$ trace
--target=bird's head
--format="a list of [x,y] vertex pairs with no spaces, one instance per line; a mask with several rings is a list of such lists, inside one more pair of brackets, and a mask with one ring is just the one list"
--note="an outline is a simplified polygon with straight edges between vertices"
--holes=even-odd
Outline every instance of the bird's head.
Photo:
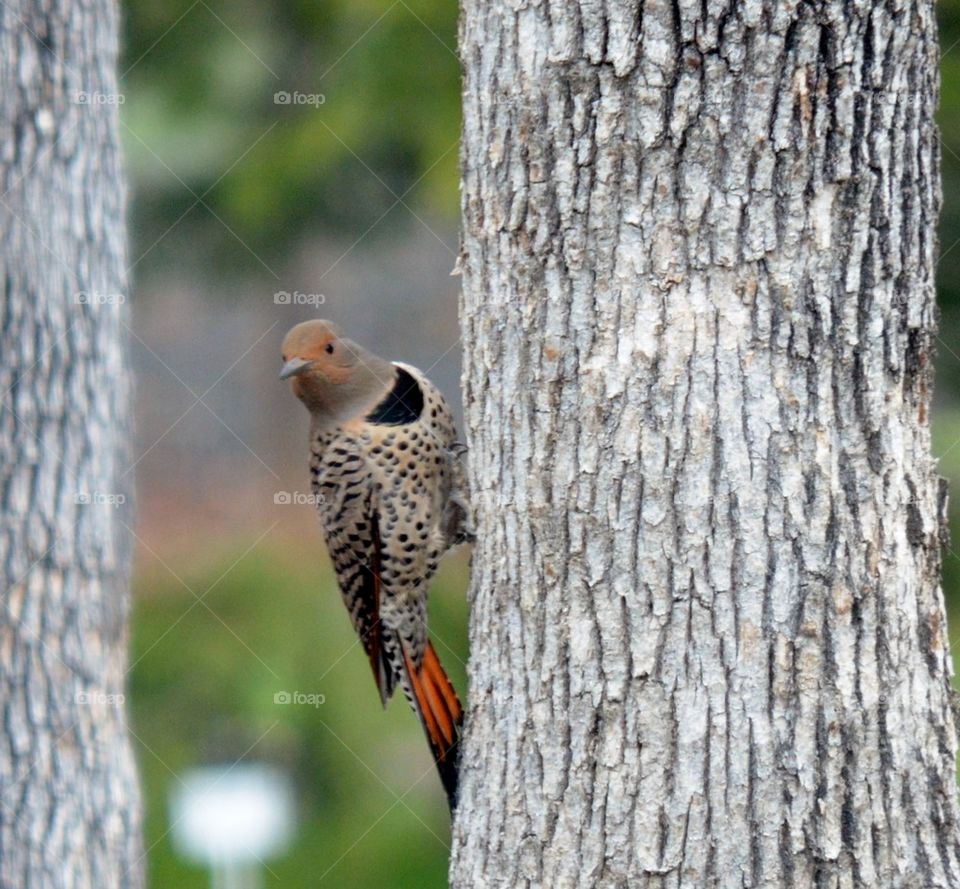
[[282,359],[281,380],[290,380],[293,392],[315,416],[341,421],[364,415],[384,397],[393,385],[396,372],[392,364],[371,353],[343,336],[338,327],[329,321],[311,320],[297,325],[288,332],[282,343]]

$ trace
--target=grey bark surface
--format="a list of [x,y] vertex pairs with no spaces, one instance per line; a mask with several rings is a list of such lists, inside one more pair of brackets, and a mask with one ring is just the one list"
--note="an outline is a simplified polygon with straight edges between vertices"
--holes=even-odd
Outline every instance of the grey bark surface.
[[462,313],[466,415],[477,535],[472,583],[470,693],[451,869],[453,887],[940,887],[960,885],[951,664],[939,574],[946,499],[930,452],[929,407],[936,315],[933,276],[939,203],[936,29],[933,2],[569,2],[463,0],[460,43],[464,69]]
[[124,524],[129,524],[130,498],[123,472],[128,465],[129,371],[125,351],[125,193],[119,155],[116,73],[118,19],[113,0],[84,3],[16,1],[0,5],[0,399],[0,886],[12,889],[100,889],[141,886],[138,785],[123,712],[130,548]]

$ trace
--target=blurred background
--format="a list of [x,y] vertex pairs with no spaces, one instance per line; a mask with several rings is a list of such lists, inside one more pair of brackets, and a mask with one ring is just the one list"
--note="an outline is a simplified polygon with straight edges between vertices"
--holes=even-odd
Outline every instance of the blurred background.
[[[132,353],[139,379],[135,460],[139,517],[130,684],[132,724],[146,794],[148,870],[154,888],[209,886],[209,871],[183,858],[181,813],[170,804],[194,785],[188,771],[199,766],[268,765],[291,777],[296,827],[288,850],[257,865],[267,886],[445,887],[449,816],[418,725],[401,699],[382,712],[366,662],[336,592],[308,494],[306,413],[277,379],[280,338],[293,323],[318,315],[340,321],[358,341],[427,370],[459,412],[458,279],[450,276],[458,246],[459,65],[455,54],[457,9],[453,0],[288,0],[275,6],[218,0],[126,0],[122,130],[132,187]],[[943,212],[939,277],[942,314],[934,432],[942,473],[960,483],[960,0],[941,0]],[[465,694],[467,552],[446,560],[434,585],[430,618],[437,648],[461,694]],[[944,565],[955,651],[960,643],[960,558],[950,551]],[[960,496],[953,496],[954,541],[960,541]]]
[[[455,54],[457,9],[453,0],[289,0],[276,4],[196,0],[130,0],[125,4],[122,133],[131,182],[132,356],[138,375],[136,464],[139,521],[130,681],[131,721],[146,795],[148,871],[152,887],[209,887],[210,871],[183,858],[181,796],[195,786],[190,769],[240,763],[219,786],[222,791],[248,764],[267,763],[292,776],[296,826],[289,849],[256,865],[267,886],[445,887],[449,840],[447,806],[418,724],[401,696],[383,713],[367,662],[336,591],[313,507],[301,501],[309,489],[306,412],[277,378],[281,336],[296,322],[319,315],[339,321],[357,341],[426,370],[459,411],[458,279],[450,276],[458,247],[459,64]],[[445,561],[432,592],[430,621],[436,647],[461,695],[465,693],[467,552]]]

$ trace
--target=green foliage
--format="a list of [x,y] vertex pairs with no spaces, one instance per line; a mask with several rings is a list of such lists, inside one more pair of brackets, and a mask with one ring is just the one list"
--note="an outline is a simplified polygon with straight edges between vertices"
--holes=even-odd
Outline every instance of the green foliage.
[[[301,819],[294,849],[279,862],[271,862],[266,885],[314,887],[328,870],[327,884],[397,889],[445,885],[449,837],[446,803],[417,721],[400,694],[383,712],[365,655],[358,644],[326,564],[277,550],[247,556],[231,569],[233,558],[185,580],[197,596],[164,571],[138,585],[130,692],[133,725],[148,805],[146,836],[153,886],[201,887],[208,885],[209,875],[180,861],[172,847],[166,800],[179,772],[201,764],[265,761],[283,766],[294,775]],[[462,660],[466,655],[465,557],[457,556],[441,569],[432,596],[431,626],[437,648],[462,695],[466,690]],[[283,691],[324,695],[321,705],[275,703],[274,694]]]
[[[309,230],[334,231],[357,237],[402,197],[419,212],[455,225],[457,206],[457,142],[459,131],[459,65],[455,53],[457,4],[435,0],[399,0],[395,3],[293,0],[276,6],[246,3],[134,0],[126,8],[124,138],[136,188],[136,238],[143,251],[177,219],[186,216],[139,271],[142,275],[185,256],[218,253],[242,260],[238,271],[260,268],[255,258],[237,246],[238,239],[267,261],[285,256]],[[317,104],[276,104],[276,93],[314,97]]]
[[939,388],[949,387],[955,391],[960,382],[960,363],[948,350],[960,351],[956,345],[960,340],[956,333],[960,328],[960,200],[956,200],[960,192],[960,2],[956,0],[943,0],[938,5],[942,54],[941,61],[941,97],[938,121],[941,132],[941,147],[944,203],[940,227],[941,259],[938,265],[938,298],[944,314],[941,357],[945,360],[940,368]]

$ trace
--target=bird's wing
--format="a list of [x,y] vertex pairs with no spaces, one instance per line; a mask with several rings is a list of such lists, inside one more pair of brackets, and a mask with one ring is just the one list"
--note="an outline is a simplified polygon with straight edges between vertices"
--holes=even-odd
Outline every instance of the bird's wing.
[[375,487],[370,478],[362,451],[355,442],[336,442],[328,452],[314,482],[315,491],[320,497],[318,504],[327,544],[343,600],[369,659],[382,701],[385,705],[394,691],[396,671],[390,667],[384,645],[384,630],[381,613],[382,579],[382,545]]

